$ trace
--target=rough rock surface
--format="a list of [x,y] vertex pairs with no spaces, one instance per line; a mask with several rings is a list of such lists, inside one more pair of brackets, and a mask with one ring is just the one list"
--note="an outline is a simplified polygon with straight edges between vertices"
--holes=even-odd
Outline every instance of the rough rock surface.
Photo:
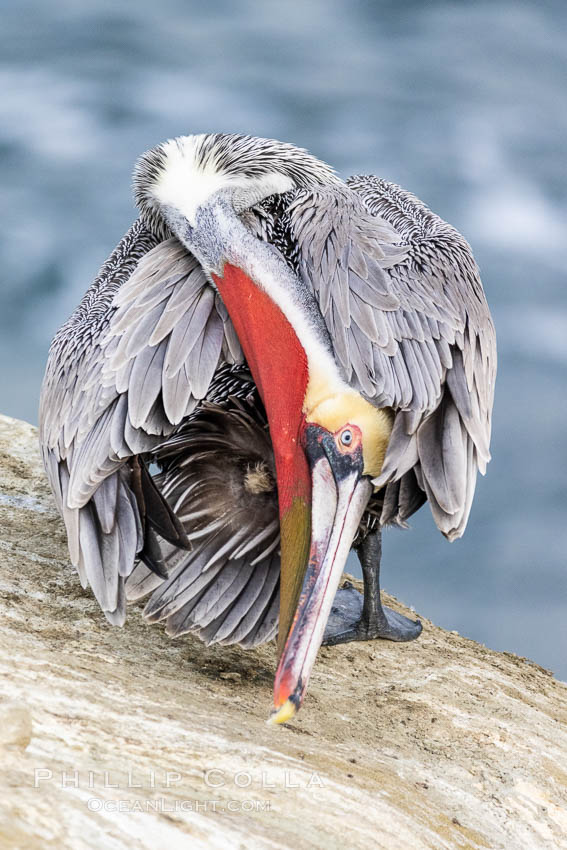
[[266,726],[274,667],[273,644],[254,651],[205,646],[190,637],[170,641],[160,626],[147,626],[134,607],[123,630],[110,627],[68,564],[63,527],[55,511],[40,464],[34,427],[0,416],[0,668],[1,672],[0,713],[0,848],[109,848],[113,850],[196,848],[507,848],[567,848],[567,687],[531,661],[493,651],[425,621],[422,638],[408,646],[379,642],[322,649],[302,712],[284,729]]

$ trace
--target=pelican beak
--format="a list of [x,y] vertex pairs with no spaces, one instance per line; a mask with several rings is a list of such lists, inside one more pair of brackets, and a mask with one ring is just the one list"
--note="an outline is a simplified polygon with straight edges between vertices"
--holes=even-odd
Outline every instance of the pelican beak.
[[[295,614],[279,662],[274,685],[274,708],[269,723],[278,724],[290,720],[301,706],[347,557],[364,511],[372,492],[370,478],[362,474],[363,467],[361,434],[356,426],[349,426],[334,434],[315,424],[306,424],[304,434],[304,447],[311,471],[312,491],[311,535],[309,560]],[[343,433],[348,429],[349,445],[342,445]]]

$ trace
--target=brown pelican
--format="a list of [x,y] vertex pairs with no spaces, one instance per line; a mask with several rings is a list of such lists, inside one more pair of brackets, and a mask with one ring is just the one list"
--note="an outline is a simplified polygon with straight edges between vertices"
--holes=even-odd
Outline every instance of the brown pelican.
[[[275,681],[273,722],[284,722],[301,706],[320,643],[382,637],[402,641],[416,638],[422,626],[381,606],[379,580],[381,526],[404,523],[427,499],[437,526],[450,541],[462,535],[469,515],[477,477],[488,461],[496,356],[494,329],[472,253],[464,238],[411,194],[377,177],[354,177],[343,183],[329,166],[293,145],[245,136],[219,134],[179,137],[142,155],[133,180],[140,214],[52,344],[42,391],[39,430],[46,469],[67,530],[71,560],[112,624],[124,624],[126,599],[152,594],[144,612],[150,621],[164,620],[171,635],[194,631],[204,640],[253,646],[278,635],[279,662]],[[364,599],[351,586],[338,590],[344,564],[353,544],[363,565]],[[154,460],[160,474],[149,474]]]

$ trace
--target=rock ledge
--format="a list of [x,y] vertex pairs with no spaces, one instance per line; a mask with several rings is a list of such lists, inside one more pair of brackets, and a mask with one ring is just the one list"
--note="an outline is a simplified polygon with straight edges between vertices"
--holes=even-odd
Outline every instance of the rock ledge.
[[294,724],[280,729],[266,726],[274,668],[273,646],[246,653],[234,648],[206,647],[191,637],[170,641],[160,627],[146,625],[134,607],[123,630],[108,627],[89,593],[83,591],[67,561],[64,531],[49,494],[39,458],[36,431],[30,425],[0,416],[0,667],[2,678],[0,701],[0,848],[147,850],[215,848],[439,848],[567,848],[567,687],[531,661],[489,649],[424,621],[424,635],[414,644],[369,643],[322,649],[304,707]]

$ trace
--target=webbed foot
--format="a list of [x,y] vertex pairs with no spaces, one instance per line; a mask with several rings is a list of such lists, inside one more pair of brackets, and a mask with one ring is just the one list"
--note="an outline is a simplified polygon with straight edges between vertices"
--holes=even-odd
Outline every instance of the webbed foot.
[[334,645],[351,641],[370,640],[380,638],[400,642],[415,640],[423,630],[420,620],[413,621],[401,614],[381,605],[380,599],[368,616],[365,616],[363,601],[363,597],[348,580],[337,592],[324,634],[323,645]]

